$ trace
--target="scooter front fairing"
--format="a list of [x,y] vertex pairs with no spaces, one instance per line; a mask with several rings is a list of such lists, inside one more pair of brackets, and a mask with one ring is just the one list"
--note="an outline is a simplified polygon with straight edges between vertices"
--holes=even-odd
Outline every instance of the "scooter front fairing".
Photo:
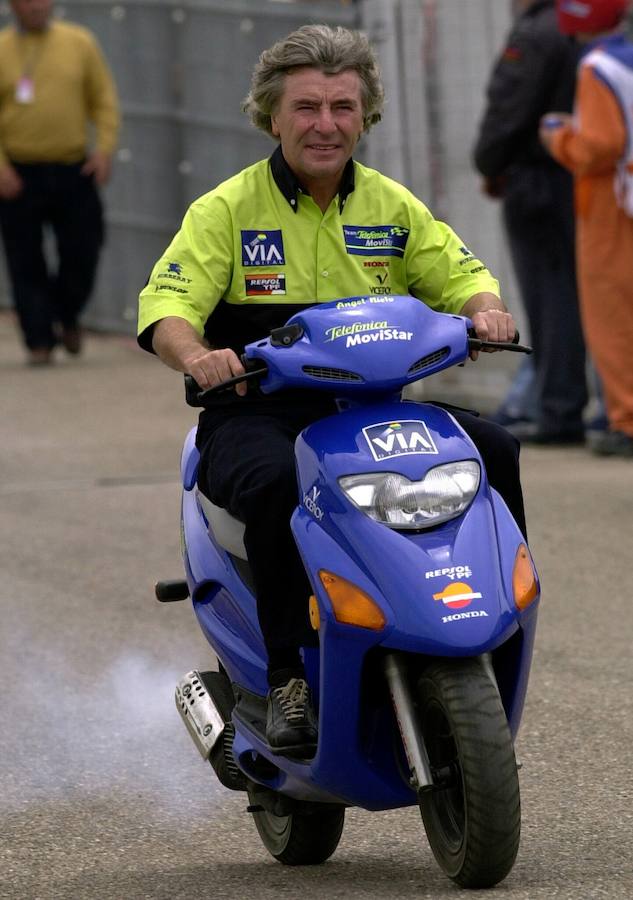
[[[409,402],[389,402],[351,410],[313,424],[297,439],[296,450],[301,502],[291,524],[307,571],[311,572],[320,610],[322,647],[321,694],[328,698],[328,665],[334,664],[341,679],[340,661],[333,659],[341,639],[359,642],[358,629],[337,622],[325,588],[316,574],[321,570],[333,572],[367,593],[386,616],[383,630],[362,636],[373,645],[426,656],[475,656],[497,652],[503,668],[503,684],[499,685],[513,733],[517,731],[524,699],[536,617],[536,603],[523,613],[515,606],[511,579],[517,553],[525,541],[501,497],[489,486],[478,451],[448,411],[432,405]],[[369,472],[397,472],[412,480],[421,479],[430,469],[448,462],[476,459],[482,469],[478,492],[466,513],[439,526],[417,531],[397,531],[368,517],[345,495],[338,482],[340,477]],[[511,640],[512,654],[502,650]]]

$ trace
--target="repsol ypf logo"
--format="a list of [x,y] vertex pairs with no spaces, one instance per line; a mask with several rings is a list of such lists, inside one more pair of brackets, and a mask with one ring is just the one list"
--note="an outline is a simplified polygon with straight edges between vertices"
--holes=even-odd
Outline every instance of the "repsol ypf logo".
[[285,264],[282,234],[282,230],[271,230],[267,231],[257,230],[241,230],[242,254],[242,266],[260,266],[281,265]]
[[285,284],[285,273],[269,273],[258,275],[247,275],[245,278],[245,292],[247,296],[282,295],[286,293]]

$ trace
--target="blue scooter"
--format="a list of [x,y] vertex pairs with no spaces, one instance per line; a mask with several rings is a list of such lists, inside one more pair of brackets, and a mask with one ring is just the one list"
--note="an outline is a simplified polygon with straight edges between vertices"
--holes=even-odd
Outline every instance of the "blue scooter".
[[[266,743],[266,658],[242,536],[243,526],[198,491],[195,428],[187,436],[182,455],[182,544],[186,581],[160,582],[155,589],[160,601],[191,598],[197,619],[219,662],[219,671],[189,672],[176,686],[176,704],[197,747],[227,788],[248,792],[250,811],[265,847],[280,862],[292,865],[323,863],[340,843],[346,806],[378,811],[418,804],[432,851],[442,870],[460,886],[474,888],[494,886],[510,872],[518,850],[520,827],[519,783],[513,746],[525,700],[540,591],[538,577],[524,538],[501,497],[490,487],[478,450],[445,407],[400,399],[403,387],[466,360],[473,350],[530,348],[480,342],[465,317],[437,313],[410,296],[349,297],[315,306],[293,316],[283,328],[244,348],[245,374],[224,384],[255,378],[264,394],[285,388],[328,391],[336,396],[338,412],[307,427],[296,440],[298,503],[290,524],[314,594],[305,598],[319,645],[302,650],[308,679],[318,713],[319,737],[314,759],[295,759],[275,754]],[[202,405],[209,394],[189,383],[193,404]]]

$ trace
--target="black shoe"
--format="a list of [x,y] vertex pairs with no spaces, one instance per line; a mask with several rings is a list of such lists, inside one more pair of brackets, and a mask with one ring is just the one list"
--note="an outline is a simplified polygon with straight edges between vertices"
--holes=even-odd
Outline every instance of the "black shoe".
[[585,424],[585,430],[588,432],[605,432],[609,428],[607,415],[603,413],[599,413]]
[[591,449],[594,454],[601,456],[633,457],[633,438],[625,433],[617,430],[603,432],[592,441]]
[[27,361],[29,366],[34,367],[42,367],[51,365],[53,361],[53,352],[51,347],[37,347],[29,350],[28,360]]
[[303,678],[291,678],[284,686],[271,688],[268,698],[266,737],[271,750],[276,753],[301,758],[311,758],[316,750],[317,740],[317,720],[311,704],[309,687]]
[[71,355],[80,355],[82,348],[82,333],[78,326],[67,326],[62,329],[61,341],[67,353]]

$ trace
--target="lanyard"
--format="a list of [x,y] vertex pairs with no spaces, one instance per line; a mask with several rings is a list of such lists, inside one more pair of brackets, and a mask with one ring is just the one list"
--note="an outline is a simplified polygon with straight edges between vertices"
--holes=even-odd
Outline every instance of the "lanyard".
[[20,80],[32,80],[33,75],[45,48],[49,32],[47,28],[45,33],[39,39],[30,42],[31,46],[24,46],[30,35],[23,32],[17,34],[18,42],[18,54],[20,65]]
[[27,54],[24,44],[24,34],[17,35],[19,39],[18,48],[18,55],[20,63],[21,73],[16,83],[14,96],[15,102],[21,105],[32,104],[35,99],[35,91],[33,75],[44,50],[48,31],[40,40],[32,41]]

